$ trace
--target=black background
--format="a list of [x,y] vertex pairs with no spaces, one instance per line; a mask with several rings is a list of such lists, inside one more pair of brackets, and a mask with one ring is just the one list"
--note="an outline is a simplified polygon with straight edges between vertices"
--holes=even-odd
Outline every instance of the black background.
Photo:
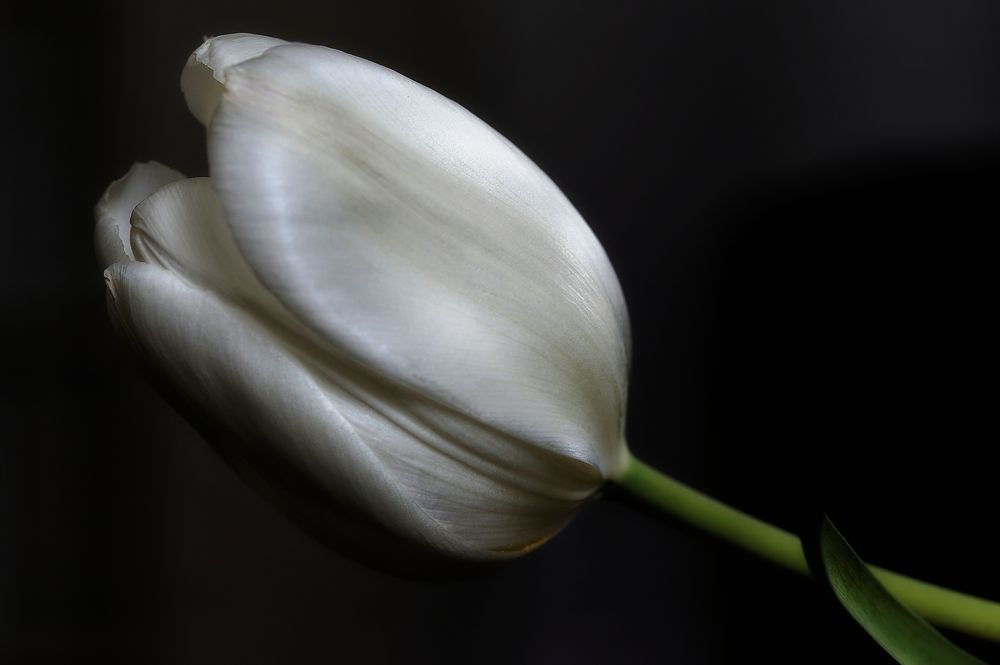
[[[787,528],[797,528],[825,509],[866,559],[934,581],[999,599],[996,470],[995,244],[1000,166],[1000,7],[994,2],[703,2],[622,3],[329,1],[104,2],[71,10],[25,3],[2,10],[3,156],[0,462],[0,658],[3,662],[210,663],[569,663],[892,662],[810,582],[609,501],[596,502],[541,551],[481,578],[445,585],[399,580],[351,563],[310,540],[243,485],[148,387],[110,332],[91,242],[93,206],[104,187],[137,160],[156,159],[192,175],[206,173],[202,130],[187,112],[177,84],[181,66],[204,35],[245,30],[336,47],[387,65],[456,99],[517,143],[555,179],[594,228],[618,270],[633,321],[634,353],[628,431],[632,452],[682,479]],[[962,645],[1000,663],[998,646],[959,636]]]

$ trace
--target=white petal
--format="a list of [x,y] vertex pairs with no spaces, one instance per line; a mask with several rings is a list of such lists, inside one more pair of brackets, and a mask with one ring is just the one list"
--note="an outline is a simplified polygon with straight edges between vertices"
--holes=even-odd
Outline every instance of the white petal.
[[[158,377],[194,411],[236,438],[239,446],[222,450],[243,473],[261,481],[295,512],[305,512],[336,530],[380,523],[397,536],[420,546],[473,558],[503,558],[502,553],[470,552],[404,494],[402,487],[361,439],[344,414],[371,414],[371,410],[337,386],[317,381],[288,348],[275,340],[265,324],[251,314],[189,284],[157,266],[135,262],[115,264],[105,272],[111,296],[111,313],[125,337]],[[362,538],[361,547],[373,545]]]
[[270,297],[266,290],[261,286],[241,255],[225,220],[221,205],[208,178],[194,178],[173,182],[163,187],[136,207],[131,220],[131,245],[135,259],[162,267],[188,280],[229,298],[256,302]]
[[[449,532],[474,551],[524,553],[553,536],[605,481],[599,469],[568,456],[551,453],[450,410],[420,394],[371,377],[364,392],[368,413],[358,411],[347,416],[413,500]],[[366,387],[361,381],[353,390]]]
[[[132,217],[132,243],[136,260],[164,268],[181,280],[221,297],[226,309],[241,307],[246,313],[232,316],[232,326],[266,327],[272,346],[281,346],[315,377],[315,381],[394,477],[394,481],[416,505],[471,551],[511,551],[527,549],[551,536],[600,485],[603,479],[596,469],[572,459],[543,452],[452,412],[422,395],[388,381],[372,378],[366,370],[339,358],[336,351],[291,316],[257,280],[239,254],[208,178],[196,178],[169,183],[136,207]],[[186,331],[205,315],[197,306],[177,315],[177,326]],[[259,382],[275,382],[282,392],[283,375],[272,376],[261,366]],[[238,352],[242,345],[219,341],[217,335],[205,334],[203,344],[222,344]],[[178,357],[192,353],[178,348]],[[274,429],[277,443],[284,437]],[[471,452],[468,442],[475,442],[476,450]]]
[[95,247],[98,259],[102,268],[121,261],[131,260],[133,256],[130,244],[130,217],[134,208],[142,201],[166,184],[183,178],[182,173],[156,162],[134,164],[123,177],[111,183],[95,206]]
[[240,253],[225,218],[218,198],[208,178],[192,178],[169,183],[138,205],[133,212],[131,222],[131,237],[132,251],[136,260],[159,266],[188,282],[221,296],[229,303],[253,311],[255,315],[269,319],[270,324],[290,339],[298,339],[317,366],[326,362],[329,351],[322,339],[296,319],[259,281]]
[[260,55],[272,47],[286,42],[274,38],[244,33],[235,33],[208,39],[190,56],[181,76],[181,87],[189,108],[194,116],[205,126],[209,125],[222,92],[225,73],[227,68]]
[[334,50],[294,44],[273,47],[260,57],[226,69],[225,90],[209,132],[211,174],[237,242],[256,275],[289,310],[336,347],[387,376],[520,440],[614,473],[627,455],[622,438],[628,358],[628,323],[623,299],[614,273],[596,238],[558,188],[514,146],[458,105],[385,68]]

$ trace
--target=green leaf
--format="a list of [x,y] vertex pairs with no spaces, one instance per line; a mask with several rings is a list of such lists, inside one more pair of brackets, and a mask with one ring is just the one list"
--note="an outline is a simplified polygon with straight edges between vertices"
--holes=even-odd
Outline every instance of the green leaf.
[[886,590],[828,519],[824,517],[815,539],[807,544],[809,564],[814,576],[819,580],[827,582],[834,595],[848,612],[895,660],[903,665],[985,665],[985,663],[953,644],[929,624],[904,606]]

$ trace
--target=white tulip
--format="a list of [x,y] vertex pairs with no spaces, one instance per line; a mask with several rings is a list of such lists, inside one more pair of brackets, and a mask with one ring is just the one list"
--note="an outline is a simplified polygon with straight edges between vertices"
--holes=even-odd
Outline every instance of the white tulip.
[[188,178],[157,163],[139,164],[109,187],[97,207],[96,248],[105,270],[115,325],[164,386],[238,470],[306,524],[335,538],[357,555],[389,559],[396,553],[427,552],[477,560],[500,560],[528,552],[559,530],[630,459],[623,437],[629,346],[627,313],[617,278],[600,244],[573,206],[543,172],[506,139],[455,103],[387,68],[334,50],[239,33],[210,39],[194,52],[181,76],[188,107],[207,129],[211,178]]

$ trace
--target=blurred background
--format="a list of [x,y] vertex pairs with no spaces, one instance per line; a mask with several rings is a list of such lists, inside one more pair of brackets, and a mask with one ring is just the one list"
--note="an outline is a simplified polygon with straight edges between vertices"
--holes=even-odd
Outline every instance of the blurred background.
[[[512,139],[562,187],[603,241],[622,282],[633,321],[634,349],[628,432],[633,452],[677,477],[786,528],[801,529],[825,510],[864,558],[902,572],[997,599],[996,387],[995,244],[988,237],[1000,210],[1000,5],[994,2],[623,2],[313,1],[92,1],[69,9],[28,2],[4,7],[0,15],[3,151],[0,308],[0,662],[17,663],[558,663],[892,662],[813,583],[608,500],[589,506],[558,538],[524,559],[477,579],[441,585],[397,579],[351,563],[303,534],[247,488],[149,387],[112,335],[104,309],[103,281],[92,252],[92,207],[108,183],[137,160],[156,159],[192,175],[207,174],[202,129],[187,112],[177,83],[182,65],[204,36],[244,30],[335,47],[387,65],[455,99]],[[958,636],[960,643],[989,661],[1000,662],[999,646]]]

